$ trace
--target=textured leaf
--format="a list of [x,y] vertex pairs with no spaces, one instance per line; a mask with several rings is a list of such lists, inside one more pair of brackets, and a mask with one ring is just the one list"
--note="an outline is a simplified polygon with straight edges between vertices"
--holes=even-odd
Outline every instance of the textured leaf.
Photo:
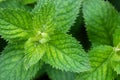
[[81,46],[79,44],[75,39],[68,35],[57,33],[59,34],[55,33],[57,34],[51,36],[51,39],[53,39],[49,41],[48,46],[46,53],[43,58],[44,61],[49,64],[58,69],[64,70],[66,71],[70,71],[79,72],[88,71],[90,68],[88,61],[88,58],[84,51],[83,51]]
[[[39,0],[38,3],[33,11],[33,13],[37,13],[39,15],[35,15],[35,18],[33,19],[37,19],[35,20],[34,21],[38,20],[37,21],[37,22],[34,23],[36,23],[38,24],[36,25],[39,27],[41,26],[43,29],[43,31],[45,27],[49,27],[50,28],[54,26],[55,26],[57,30],[64,32],[67,32],[73,24],[79,12],[80,5],[82,1],[83,0]],[[41,23],[37,23],[38,21],[39,22]]]
[[113,45],[113,38],[111,37],[115,29],[119,24],[120,26],[119,22],[120,24],[120,19],[119,21],[120,17],[119,14],[114,8],[108,1],[100,0],[86,0],[84,3],[83,8],[83,12],[86,24],[87,31],[90,39],[93,42],[91,43],[98,44],[104,44]]
[[48,69],[50,70],[47,72],[49,77],[50,77],[51,80],[74,80],[75,78],[75,73],[70,72],[66,72],[54,69],[50,68],[52,69]]
[[16,9],[25,9],[25,7],[16,0],[2,0],[4,1],[0,2],[0,7],[3,8]]
[[18,47],[19,46],[18,45],[14,45],[14,46],[18,46],[16,47],[13,47],[13,44],[12,46],[7,47],[4,51],[3,54],[4,52],[4,54],[0,56],[0,80],[29,80],[34,77],[37,72],[39,69],[40,66],[41,68],[41,64],[39,64],[39,63],[35,65],[27,70],[25,69],[23,63],[23,59],[24,55],[23,48]]
[[40,30],[38,31],[43,32],[45,32],[52,33],[54,29],[55,25],[54,21],[53,20],[53,19],[55,15],[54,12],[55,14],[55,7],[54,9],[55,3],[54,5],[54,0],[38,0],[38,2],[34,10],[33,11],[33,16],[34,14],[33,19],[33,24],[35,28],[36,31]]
[[57,30],[64,32],[68,32],[68,31],[75,21],[76,19],[77,16],[78,18],[79,9],[80,11],[81,4],[83,0],[55,0],[56,2],[56,15],[55,22],[58,27],[57,26]]
[[112,66],[115,72],[116,70],[117,74],[120,74],[120,28],[118,28],[120,27],[116,28],[115,33],[113,35],[113,45],[115,46],[114,49],[114,54],[112,58]]
[[117,29],[116,27],[115,33],[113,35],[113,43],[115,47],[120,48],[120,27],[118,27]]
[[26,69],[27,69],[32,66],[39,62],[39,61],[43,56],[45,52],[46,46],[45,44],[41,44],[38,42],[32,42],[30,38],[25,44],[25,56],[24,60],[25,58],[24,62]]
[[90,56],[89,55],[90,59],[90,62],[93,69],[89,72],[84,73],[80,73],[77,77],[76,80],[113,80],[114,78],[115,73],[114,72],[112,69],[111,60],[112,55],[114,54],[113,49],[112,47],[108,46],[99,46],[95,48],[94,48],[89,52]]
[[2,37],[9,40],[13,39],[13,42],[15,40],[26,39],[28,34],[29,33],[34,34],[32,33],[31,32],[31,24],[32,26],[31,21],[32,21],[31,16],[29,13],[23,10],[16,10],[4,9],[0,9],[0,35],[2,35]]

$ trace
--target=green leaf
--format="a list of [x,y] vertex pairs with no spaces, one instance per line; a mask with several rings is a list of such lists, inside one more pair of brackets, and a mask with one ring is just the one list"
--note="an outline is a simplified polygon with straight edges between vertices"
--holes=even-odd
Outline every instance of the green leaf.
[[119,21],[120,17],[119,14],[115,9],[108,1],[100,0],[86,0],[85,2],[84,0],[83,8],[83,12],[86,24],[86,28],[87,28],[88,35],[90,39],[93,44],[102,44],[113,45],[113,38],[110,36],[112,36],[114,31],[119,24],[120,26],[119,22],[120,24],[120,19]]
[[56,2],[56,15],[55,22],[58,27],[57,26],[57,30],[67,33],[65,32],[69,32],[67,31],[71,29],[70,28],[75,22],[77,16],[78,18],[79,9],[80,11],[81,4],[83,0],[55,0]]
[[39,29],[40,32],[45,32],[52,33],[54,29],[55,25],[53,18],[55,17],[55,7],[54,0],[39,0],[37,3],[36,7],[35,8],[34,10],[33,8],[33,16],[34,14],[33,19],[33,24],[36,31],[36,33]]
[[43,56],[45,54],[46,46],[45,44],[41,44],[38,42],[32,42],[30,38],[25,44],[25,51],[24,64],[26,69],[28,69],[32,66],[39,62],[39,61]]
[[112,59],[114,61],[115,61],[119,62],[120,60],[120,27],[118,27],[117,29],[116,27],[115,33],[113,35],[113,41],[114,51],[115,53]]
[[28,38],[28,32],[30,36],[31,35],[34,34],[30,32],[32,32],[31,26],[32,26],[31,22],[32,24],[32,19],[30,13],[27,12],[23,10],[18,10],[14,9],[16,10],[6,9],[0,9],[0,35],[2,35],[2,37],[8,40],[14,41],[17,40],[22,40]]
[[49,69],[47,73],[48,73],[48,77],[49,76],[51,80],[74,80],[75,78],[75,73],[62,71],[55,69],[51,69],[53,68]]
[[113,61],[112,64],[112,66],[115,72],[116,70],[117,74],[120,74],[120,61]]
[[114,72],[112,68],[111,61],[112,56],[114,53],[113,48],[109,46],[99,46],[94,48],[88,53],[90,54],[89,58],[90,56],[90,61],[92,69],[90,72],[87,72],[81,73],[77,76],[76,80],[113,80],[114,78],[115,73]]
[[0,80],[29,80],[33,78],[41,66],[43,64],[39,63],[38,63],[27,70],[25,69],[23,64],[24,58],[23,60],[24,56],[24,49],[20,47],[17,47],[20,45],[11,45],[9,46],[4,50],[2,55],[0,57]]
[[88,61],[88,57],[85,53],[81,46],[75,39],[70,36],[66,34],[59,33],[55,33],[55,34],[51,36],[51,40],[48,43],[48,45],[46,53],[43,57],[43,60],[47,63],[58,69],[64,70],[66,71],[81,72],[88,71],[90,68]]
[[36,2],[38,0],[19,0],[24,4],[31,4]]
[[16,9],[25,9],[25,7],[16,0],[2,0],[4,1],[0,2],[0,7],[3,8]]
[[[50,28],[54,26],[55,26],[58,31],[65,32],[65,33],[68,32],[68,31],[73,24],[77,16],[78,16],[79,10],[82,0],[39,0],[37,6],[36,4],[34,11],[33,9],[33,13],[37,13],[39,14],[34,16],[36,17],[33,19],[37,19],[34,21],[38,20],[37,21],[36,23],[38,24],[36,25],[40,25],[37,27],[41,27],[40,26],[43,27],[44,30],[44,27],[48,27]],[[37,22],[41,22],[39,23],[37,23]]]
[[115,53],[112,58],[112,66],[115,72],[116,70],[117,74],[120,74],[120,27],[118,27],[117,29],[116,27],[115,33],[113,35],[113,45],[115,46],[114,49],[114,53]]
[[116,29],[113,35],[113,45],[118,48],[120,48],[120,27],[116,28]]

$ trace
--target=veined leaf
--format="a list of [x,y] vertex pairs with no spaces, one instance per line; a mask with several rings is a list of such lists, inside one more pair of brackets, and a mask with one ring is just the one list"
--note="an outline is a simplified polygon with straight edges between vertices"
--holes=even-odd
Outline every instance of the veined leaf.
[[66,33],[74,23],[76,19],[77,16],[78,18],[79,9],[80,11],[81,4],[83,0],[55,0],[56,2],[56,13],[55,22],[58,27],[57,26],[57,30],[61,31]]
[[113,35],[113,43],[115,47],[120,48],[120,27],[116,28],[116,29]]
[[88,57],[82,49],[82,48],[76,40],[70,36],[65,34],[55,33],[57,34],[52,35],[51,38],[52,40],[49,41],[46,53],[43,57],[43,60],[47,63],[58,69],[59,69],[67,71],[79,72],[88,71],[90,68],[88,61]]
[[0,7],[3,8],[16,9],[25,9],[25,7],[16,0],[2,0],[4,1],[0,2]]
[[115,72],[116,70],[117,74],[120,74],[120,28],[118,28],[120,27],[116,28],[115,33],[113,35],[113,43],[115,47],[114,46],[114,51],[115,53],[113,57],[112,58],[112,66]]
[[55,7],[54,0],[38,0],[37,4],[34,10],[33,11],[33,16],[34,14],[33,19],[33,24],[36,31],[40,30],[38,31],[42,32],[46,32],[50,34],[53,32],[55,25],[53,18],[55,17],[55,13],[54,15],[55,11]]
[[40,66],[41,68],[41,64],[39,64],[39,63],[33,66],[27,70],[25,69],[23,63],[23,59],[24,55],[23,48],[20,47],[18,48],[19,45],[17,45],[17,47],[14,45],[12,45],[8,47],[3,51],[3,55],[0,56],[0,80],[29,80],[34,77],[37,72],[39,69]]
[[32,20],[31,15],[27,12],[23,10],[16,10],[4,9],[0,9],[0,35],[2,35],[2,37],[8,40],[9,40],[13,39],[13,41],[16,40],[25,39],[29,36],[27,36],[29,32],[30,34],[28,35],[32,34],[31,32]]
[[39,62],[39,61],[43,56],[45,54],[46,46],[45,44],[41,44],[38,42],[32,42],[30,38],[25,44],[25,51],[24,64],[26,68],[27,69]]
[[120,20],[119,20],[120,18],[119,14],[115,9],[108,1],[100,0],[87,0],[85,1],[84,2],[83,9],[84,19],[85,17],[86,26],[89,37],[92,42],[92,43],[97,44],[102,44],[113,45],[113,38],[110,36],[112,36],[114,31],[119,24],[120,26],[119,22],[120,24]]
[[92,70],[89,72],[84,73],[80,73],[77,77],[76,80],[113,80],[115,74],[112,68],[111,61],[112,55],[114,54],[113,49],[112,47],[108,46],[99,46],[95,48],[94,48],[89,52],[90,56],[89,55],[90,59],[90,62],[93,69],[94,70]]
[[48,72],[47,72],[49,77],[50,77],[51,80],[74,80],[75,78],[75,73],[62,71],[60,70],[55,69],[51,68],[51,70],[50,68]]
[[82,1],[83,0],[39,0],[38,3],[33,11],[33,13],[37,13],[34,18],[35,20],[34,19],[36,26],[44,28],[43,29],[47,27],[48,28],[52,28],[50,27],[54,28],[53,26],[55,26],[55,30],[56,28],[59,31],[67,33],[65,32],[69,32],[68,31],[73,24],[79,12],[80,5]]
[[115,61],[119,62],[120,60],[120,28],[116,28],[115,33],[113,35],[113,41],[114,51],[115,53],[112,59],[114,61]]

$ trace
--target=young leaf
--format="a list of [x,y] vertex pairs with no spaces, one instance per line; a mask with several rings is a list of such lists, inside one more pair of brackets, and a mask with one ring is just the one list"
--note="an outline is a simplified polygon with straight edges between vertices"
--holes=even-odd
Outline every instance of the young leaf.
[[3,53],[0,57],[0,80],[29,80],[34,77],[37,72],[39,69],[40,66],[41,68],[41,64],[38,63],[27,70],[24,68],[23,61],[24,55],[23,48],[19,47],[18,46],[18,45],[11,45],[7,47],[3,52]]
[[77,76],[76,80],[113,80],[115,74],[114,73],[113,68],[112,70],[111,60],[112,56],[114,53],[113,48],[109,46],[99,46],[95,48],[94,48],[89,52],[90,56],[89,55],[90,59],[90,62],[93,69],[94,70],[92,70],[89,72],[81,73]]
[[64,70],[66,71],[81,72],[88,71],[90,68],[88,61],[88,58],[84,51],[83,52],[82,48],[76,40],[70,36],[66,34],[55,33],[55,34],[51,36],[51,39],[48,44],[46,53],[43,58],[44,61],[49,64],[58,69]]
[[62,71],[55,69],[51,69],[53,68],[49,69],[48,73],[47,71],[49,77],[50,77],[51,80],[74,80],[75,78],[75,73]]
[[114,48],[115,53],[113,57],[112,58],[112,63],[113,65],[112,66],[115,72],[116,70],[117,74],[120,74],[120,28],[118,28],[120,27],[116,28],[115,33],[113,35],[113,43],[115,47]]
[[45,54],[46,46],[45,44],[41,44],[38,42],[32,42],[30,38],[25,44],[25,56],[24,60],[25,58],[24,62],[26,69],[27,69],[39,62],[39,61],[43,56]]
[[[33,11],[33,13],[37,13],[40,14],[36,17],[38,20],[38,22],[42,22],[46,23],[45,22],[49,24],[49,25],[47,26],[48,25],[43,25],[41,26],[45,27],[53,26],[55,25],[57,30],[67,33],[65,32],[69,32],[68,31],[73,24],[79,12],[79,10],[82,0],[39,0],[38,3]],[[41,15],[42,17],[44,19],[41,19]],[[50,23],[51,23],[52,23],[51,26]],[[46,18],[47,17],[49,18]]]
[[98,44],[104,44],[113,45],[113,38],[111,37],[114,31],[119,24],[120,26],[119,22],[120,24],[120,19],[119,21],[120,17],[119,14],[115,9],[108,1],[100,0],[86,0],[85,2],[84,0],[83,8],[83,12],[86,24],[87,31],[90,39],[93,42],[91,43]]
[[8,40],[12,40],[10,41],[14,40],[13,41],[17,40],[26,39],[28,36],[27,37],[28,33],[31,33],[31,24],[32,26],[31,21],[32,23],[31,15],[27,12],[23,10],[18,10],[14,9],[16,10],[6,9],[0,9],[0,35],[2,35],[2,37]]
[[53,19],[55,16],[54,12],[55,14],[55,7],[54,0],[39,0],[34,10],[33,11],[33,16],[34,14],[33,19],[33,24],[35,28],[36,31],[40,30],[38,31],[42,32],[47,32],[52,33],[55,27],[55,23]]

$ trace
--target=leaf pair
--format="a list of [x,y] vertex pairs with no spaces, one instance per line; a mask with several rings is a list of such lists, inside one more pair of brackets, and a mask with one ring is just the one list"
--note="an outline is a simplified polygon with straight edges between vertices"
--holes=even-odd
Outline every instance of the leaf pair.
[[[49,64],[58,69],[64,70],[66,71],[81,72],[89,70],[90,67],[88,61],[88,57],[85,53],[78,41],[77,41],[71,36],[67,34],[66,34],[70,28],[77,16],[82,1],[80,0],[75,0],[77,1],[71,0],[38,0],[37,4],[34,9],[30,12],[29,12],[24,9],[19,9],[21,8],[15,9],[0,9],[0,35],[3,35],[1,36],[9,42],[7,43],[12,45],[7,47],[7,49],[4,50],[3,54],[0,58],[0,62],[3,64],[0,64],[0,70],[1,72],[0,79],[9,80],[28,80],[32,77],[30,77],[34,71],[31,70],[31,68],[35,68],[35,74],[36,73],[39,67],[36,68],[34,66],[38,64],[42,64],[42,61]],[[9,48],[10,48],[10,51],[6,52]],[[15,78],[19,75],[19,79]],[[29,76],[25,78],[24,78],[27,74]],[[10,67],[6,69],[7,65],[8,66]],[[6,71],[3,74],[2,71]],[[6,76],[9,75],[7,79]],[[15,46],[12,48],[10,47]],[[17,66],[16,67],[16,68],[13,67]],[[10,74],[11,71],[11,75],[8,74]],[[5,57],[8,56],[7,58]]]
[[[119,75],[120,71],[120,58],[119,54],[120,48],[119,50],[120,36],[120,31],[119,27],[120,23],[120,16],[119,14],[114,8],[108,1],[98,0],[86,0],[83,5],[83,12],[85,20],[87,30],[89,38],[95,48],[92,49],[89,53],[91,67],[93,68],[90,72],[82,73],[79,74],[76,80],[113,80],[115,78],[116,74],[116,71]],[[102,45],[104,46],[99,46]]]

